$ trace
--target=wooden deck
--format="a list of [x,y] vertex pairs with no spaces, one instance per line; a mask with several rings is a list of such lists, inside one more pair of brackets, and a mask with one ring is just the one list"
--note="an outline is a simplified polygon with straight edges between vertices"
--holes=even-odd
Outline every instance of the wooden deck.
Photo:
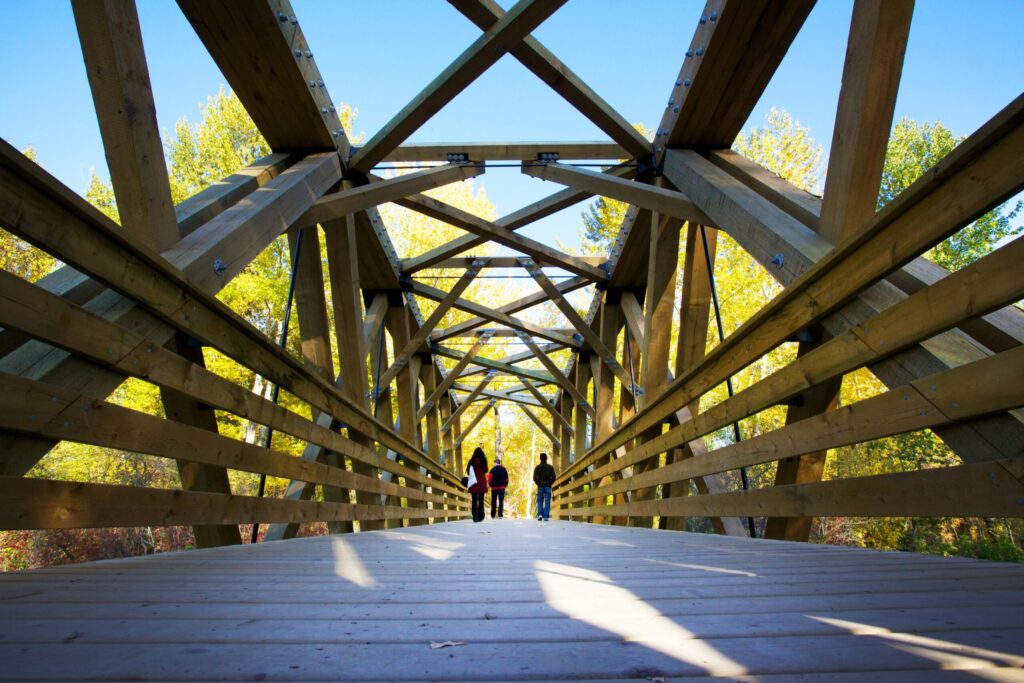
[[[505,520],[476,525],[461,522],[408,529],[240,546],[79,565],[0,576],[0,678],[58,680],[428,680],[649,679],[715,675],[751,680],[863,680],[872,671],[872,680],[1023,680],[1024,668],[1024,566],[759,540],[529,520]],[[457,646],[431,649],[431,642],[457,641]]]

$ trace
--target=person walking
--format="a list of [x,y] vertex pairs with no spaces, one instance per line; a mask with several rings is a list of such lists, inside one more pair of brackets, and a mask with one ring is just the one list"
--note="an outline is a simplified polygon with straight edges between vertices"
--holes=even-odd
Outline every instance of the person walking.
[[553,467],[547,461],[547,453],[540,453],[540,463],[535,467],[533,475],[533,480],[537,488],[537,512],[539,521],[548,521],[550,513],[552,486],[556,478],[556,473]]
[[503,507],[506,488],[509,482],[508,472],[504,466],[502,466],[500,457],[495,457],[495,465],[488,474],[488,482],[491,492],[491,518],[503,518]]
[[488,489],[487,479],[488,465],[484,451],[478,446],[474,451],[467,466],[467,475],[469,482],[469,489],[472,499],[472,517],[474,522],[482,522],[485,516],[484,507],[484,497]]

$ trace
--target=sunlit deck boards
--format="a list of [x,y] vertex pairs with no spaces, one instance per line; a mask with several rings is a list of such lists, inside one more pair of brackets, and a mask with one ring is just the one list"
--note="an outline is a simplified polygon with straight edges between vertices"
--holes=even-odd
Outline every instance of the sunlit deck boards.
[[[0,577],[0,679],[327,680],[532,680],[548,678],[635,679],[715,674],[729,676],[844,672],[852,681],[877,670],[883,680],[930,680],[939,668],[969,670],[944,674],[940,680],[983,680],[1020,680],[1024,663],[1024,566],[801,544],[558,522],[507,520],[476,525],[462,522],[409,529],[211,549],[34,571]],[[465,641],[459,646],[431,650],[430,641]]]

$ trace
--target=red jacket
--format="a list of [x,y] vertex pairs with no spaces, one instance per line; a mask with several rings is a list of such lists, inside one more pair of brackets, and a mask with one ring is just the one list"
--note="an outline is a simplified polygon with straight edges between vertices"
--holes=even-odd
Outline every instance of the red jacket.
[[487,470],[486,461],[474,460],[471,459],[467,469],[467,476],[471,466],[476,476],[476,484],[470,487],[469,490],[472,493],[486,493],[488,489],[487,478]]

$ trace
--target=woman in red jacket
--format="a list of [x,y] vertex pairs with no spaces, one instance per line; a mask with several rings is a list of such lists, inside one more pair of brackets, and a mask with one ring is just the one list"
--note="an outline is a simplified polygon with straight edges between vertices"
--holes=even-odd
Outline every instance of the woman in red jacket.
[[487,479],[488,465],[486,457],[482,449],[478,447],[474,450],[467,466],[467,475],[471,480],[475,475],[475,482],[468,487],[472,497],[472,515],[474,523],[484,521],[484,497],[488,489]]

